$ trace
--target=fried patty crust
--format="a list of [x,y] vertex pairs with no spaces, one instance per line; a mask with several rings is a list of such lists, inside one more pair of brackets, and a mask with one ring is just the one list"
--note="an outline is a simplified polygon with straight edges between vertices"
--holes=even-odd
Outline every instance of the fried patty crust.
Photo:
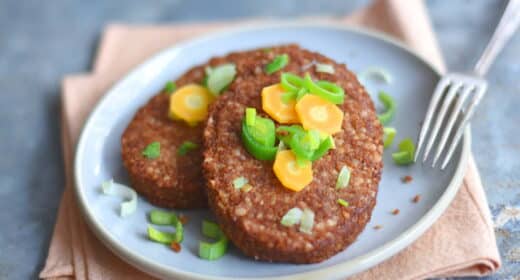
[[[374,105],[369,96],[354,74],[348,70],[344,64],[339,64],[321,54],[303,49],[294,44],[266,49],[232,54],[236,58],[238,77],[225,94],[212,104],[203,137],[204,143],[204,158],[203,167],[209,204],[224,232],[245,255],[261,260],[277,262],[308,263],[320,262],[343,250],[355,240],[368,222],[374,207],[383,165],[382,127],[377,117]],[[277,54],[289,54],[290,62],[282,71],[289,72],[303,76],[307,71],[315,79],[331,81],[341,86],[345,91],[345,102],[339,106],[344,113],[341,132],[334,135],[336,147],[313,164],[313,181],[300,192],[294,192],[283,187],[272,171],[273,162],[256,160],[246,151],[240,137],[242,121],[246,107],[255,107],[260,115],[267,116],[261,108],[261,88],[280,82],[280,71],[269,75],[262,70]],[[280,222],[285,213],[293,207],[309,208],[316,214],[312,235],[298,231],[298,226],[284,227]],[[335,188],[338,173],[345,164],[352,171],[349,187],[339,190]],[[252,187],[247,193],[233,188],[233,180],[239,177],[246,177]],[[335,70],[334,74],[316,72],[315,62],[333,65]],[[339,197],[349,202],[348,208],[337,203]]]
[[[203,121],[194,127],[188,125],[183,121],[168,118],[169,102],[169,95],[164,92],[160,92],[149,100],[145,105],[138,110],[124,132],[121,138],[121,152],[123,164],[129,175],[132,187],[141,195],[154,205],[167,208],[187,209],[208,207],[204,186],[204,179],[202,173],[202,135],[204,127]],[[190,83],[202,84],[204,79],[206,66],[214,67],[226,63],[237,63],[247,57],[246,53],[212,58],[207,64],[197,66],[189,70],[176,81],[177,88]],[[142,153],[146,146],[156,141],[160,142],[160,156],[156,159],[147,159]],[[199,144],[199,148],[194,150],[183,156],[177,155],[177,151],[184,141],[189,141]],[[235,81],[240,80],[240,73],[237,73]]]

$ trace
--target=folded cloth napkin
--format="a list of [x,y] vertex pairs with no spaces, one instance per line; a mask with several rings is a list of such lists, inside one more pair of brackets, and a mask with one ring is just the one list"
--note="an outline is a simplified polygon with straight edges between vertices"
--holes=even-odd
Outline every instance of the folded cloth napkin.
[[[161,26],[136,26],[110,25],[103,35],[92,74],[68,76],[63,82],[62,103],[62,136],[66,173],[66,186],[58,213],[58,217],[45,266],[40,275],[43,279],[148,279],[152,277],[125,263],[104,246],[89,230],[80,213],[73,195],[72,168],[73,151],[81,128],[86,117],[100,97],[119,79],[132,68],[153,54],[180,41],[219,29],[245,23],[241,22]],[[429,230],[411,245],[393,257],[374,267],[353,277],[355,279],[418,279],[453,276],[480,276],[492,273],[501,266],[486,198],[472,157],[459,192],[447,210]],[[328,20],[346,24],[355,24],[379,30],[397,38],[414,49],[442,71],[443,63],[422,1],[376,0],[372,5],[347,17]]]

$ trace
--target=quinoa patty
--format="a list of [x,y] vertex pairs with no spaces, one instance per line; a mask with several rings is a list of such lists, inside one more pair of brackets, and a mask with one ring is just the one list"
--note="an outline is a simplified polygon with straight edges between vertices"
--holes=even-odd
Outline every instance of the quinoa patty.
[[[165,93],[159,93],[153,97],[141,108],[137,112],[122,135],[121,142],[123,164],[129,175],[132,187],[150,202],[158,206],[168,208],[202,208],[207,206],[207,201],[204,189],[204,181],[202,173],[202,133],[205,125],[201,123],[194,127],[189,126],[183,121],[175,121],[168,118],[169,102],[169,95]],[[191,83],[202,84],[205,75],[204,70],[206,66],[216,66],[226,63],[238,63],[248,58],[248,52],[230,54],[222,57],[212,58],[207,64],[194,67],[176,81],[178,87]],[[159,159],[148,159],[141,154],[146,145],[159,140],[161,146]],[[184,156],[177,155],[177,150],[185,140],[199,144],[199,148],[190,152]],[[240,80],[241,73],[237,73],[235,81]]]
[[[323,55],[305,50],[293,45],[273,48],[269,53],[261,50],[250,52],[248,56],[237,62],[237,72],[242,74],[230,87],[227,93],[212,104],[204,135],[204,167],[209,204],[224,232],[243,253],[256,259],[270,261],[300,263],[313,263],[322,261],[341,251],[354,241],[368,222],[374,207],[383,164],[382,126],[377,118],[373,102],[354,74],[346,69],[345,64],[338,64]],[[273,161],[261,161],[254,158],[245,150],[241,140],[241,125],[246,107],[255,107],[260,115],[267,116],[262,109],[260,96],[262,88],[280,82],[280,71],[270,75],[264,74],[263,68],[276,54],[289,54],[290,62],[282,71],[302,75],[308,71],[314,78],[334,82],[346,90],[345,103],[339,106],[344,113],[342,131],[333,136],[337,147],[313,163],[314,180],[300,192],[294,192],[282,186],[272,170]],[[297,226],[289,227],[282,226],[280,222],[285,213],[292,207],[309,208],[316,214],[312,235],[300,232]],[[349,187],[339,190],[335,189],[338,173],[345,164],[352,171]],[[252,187],[247,193],[233,187],[233,179],[244,176]],[[334,65],[335,74],[316,72],[312,61]],[[340,197],[351,204],[345,207],[337,203]]]

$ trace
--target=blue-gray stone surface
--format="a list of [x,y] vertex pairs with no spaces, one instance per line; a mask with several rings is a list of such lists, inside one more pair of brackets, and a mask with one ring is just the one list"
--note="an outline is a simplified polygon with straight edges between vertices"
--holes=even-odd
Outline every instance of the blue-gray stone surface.
[[[63,168],[59,134],[59,108],[60,79],[67,74],[89,71],[95,48],[103,28],[108,22],[143,23],[166,23],[239,18],[253,16],[286,18],[307,15],[341,15],[367,4],[367,0],[346,1],[340,0],[319,1],[313,0],[212,1],[176,0],[137,1],[71,0],[38,1],[0,0],[0,206],[0,279],[34,279],[42,267],[47,251],[64,182]],[[507,207],[520,207],[520,33],[519,31],[496,61],[489,74],[490,88],[473,121],[473,151],[479,167],[492,212],[495,217]],[[473,0],[458,0],[450,1],[432,0],[426,2],[448,66],[453,70],[470,69],[489,38],[505,5],[505,1]],[[520,220],[513,219],[496,229],[498,243],[503,260],[503,268],[489,279],[519,279],[520,271]]]

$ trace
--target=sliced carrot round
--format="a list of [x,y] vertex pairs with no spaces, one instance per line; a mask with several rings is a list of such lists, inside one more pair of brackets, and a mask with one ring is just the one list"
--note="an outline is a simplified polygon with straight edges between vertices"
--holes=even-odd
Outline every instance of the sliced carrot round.
[[315,129],[326,134],[331,135],[340,131],[343,120],[343,112],[334,104],[312,94],[307,94],[296,103],[295,110],[303,126],[306,130]]
[[294,123],[298,123],[299,120],[294,108],[295,104],[295,99],[288,100],[284,102],[282,95],[287,92],[280,84],[276,84],[263,88],[262,93],[262,107],[265,112],[272,118],[278,122],[283,124]]
[[312,166],[311,162],[309,162],[303,166],[299,165],[294,154],[291,150],[285,150],[283,151],[278,151],[274,162],[273,169],[276,176],[285,188],[295,191],[300,191],[310,183],[312,182],[313,176],[312,170]]
[[208,111],[208,106],[215,98],[207,88],[196,84],[189,84],[177,89],[170,97],[169,117],[173,119],[182,119],[191,125],[195,125],[199,122],[206,119]]

